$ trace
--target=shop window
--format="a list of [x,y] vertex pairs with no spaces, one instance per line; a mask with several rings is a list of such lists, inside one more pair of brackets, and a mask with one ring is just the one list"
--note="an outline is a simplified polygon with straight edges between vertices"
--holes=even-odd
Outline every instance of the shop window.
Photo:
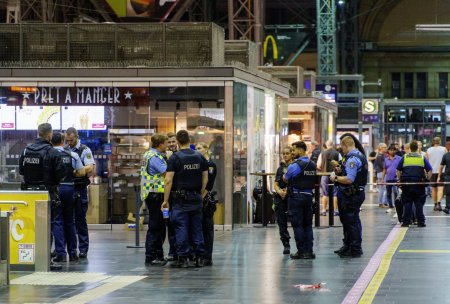
[[406,110],[402,108],[398,108],[394,107],[392,108],[390,108],[387,112],[387,119],[386,121],[391,123],[404,122],[406,121]]
[[405,73],[404,76],[404,98],[413,98],[413,73]]
[[439,98],[448,98],[448,73],[439,73]]
[[401,74],[399,73],[392,73],[391,75],[392,79],[391,84],[391,96],[394,97],[400,97],[401,78]]
[[426,98],[427,92],[427,74],[425,73],[417,73],[416,76],[416,97],[419,98]]
[[430,108],[426,107],[425,109],[424,107],[424,121],[430,123],[439,123],[442,121],[441,114],[441,109],[439,108]]
[[409,108],[407,111],[407,122],[423,122],[423,109],[421,108]]

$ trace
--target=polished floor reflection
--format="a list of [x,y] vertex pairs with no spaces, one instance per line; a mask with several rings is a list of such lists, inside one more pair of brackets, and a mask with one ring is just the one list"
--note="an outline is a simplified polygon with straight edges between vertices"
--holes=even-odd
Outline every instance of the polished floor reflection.
[[[73,285],[64,285],[53,283],[46,285],[30,285],[23,283],[0,288],[0,303],[211,303],[340,303],[358,279],[375,251],[396,224],[396,219],[373,203],[376,195],[371,193],[361,213],[363,224],[363,257],[355,259],[341,259],[332,252],[341,245],[342,227],[314,228],[315,243],[314,248],[317,256],[315,260],[292,260],[282,254],[282,248],[276,228],[244,228],[229,232],[216,232],[214,266],[181,270],[165,267],[144,267],[144,249],[127,249],[126,245],[134,245],[134,231],[91,231],[91,247],[88,259],[77,264],[67,264],[63,271],[82,273],[97,273],[84,276],[77,274],[77,282]],[[373,303],[423,303],[428,299],[436,303],[447,303],[446,290],[436,286],[443,286],[450,276],[446,261],[450,251],[450,217],[432,211],[429,204],[426,209],[428,227],[423,229],[410,228],[394,256],[391,267],[379,289]],[[301,290],[293,286],[299,284],[312,284],[326,283],[323,289]],[[30,273],[12,273],[13,280]],[[323,226],[328,223],[328,217],[321,217]],[[295,247],[293,239],[290,246]]]

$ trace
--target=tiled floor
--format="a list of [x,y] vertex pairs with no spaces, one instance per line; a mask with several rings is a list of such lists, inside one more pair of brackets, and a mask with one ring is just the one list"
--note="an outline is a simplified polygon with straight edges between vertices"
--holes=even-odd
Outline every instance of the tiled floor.
[[[341,245],[342,228],[314,228],[316,260],[291,260],[283,254],[276,228],[244,228],[228,232],[216,232],[214,266],[182,270],[167,267],[144,267],[144,249],[127,249],[125,246],[134,244],[134,232],[125,231],[91,231],[91,247],[88,260],[75,264],[68,264],[63,271],[103,273],[121,282],[120,284],[103,280],[69,286],[48,285],[44,286],[26,285],[14,285],[0,288],[0,303],[103,303],[314,303],[340,303],[359,277],[377,248],[382,243],[396,223],[396,218],[371,203],[375,197],[371,194],[363,207],[362,216],[364,257],[356,259],[341,259],[332,252]],[[396,251],[390,269],[375,298],[373,303],[450,303],[450,297],[446,297],[446,284],[450,278],[449,261],[450,252],[432,253],[411,253]],[[450,250],[450,217],[428,217],[426,229],[410,228],[398,250],[410,249],[415,250]],[[311,284],[325,282],[325,288],[307,291],[294,288],[295,284]],[[433,212],[431,206],[426,206],[426,214],[440,216],[445,214]],[[133,281],[136,276],[145,276],[132,283],[123,283],[129,279]],[[25,273],[12,273],[13,278],[22,277]],[[327,218],[322,216],[322,224],[328,223]],[[291,246],[295,246],[291,239]]]

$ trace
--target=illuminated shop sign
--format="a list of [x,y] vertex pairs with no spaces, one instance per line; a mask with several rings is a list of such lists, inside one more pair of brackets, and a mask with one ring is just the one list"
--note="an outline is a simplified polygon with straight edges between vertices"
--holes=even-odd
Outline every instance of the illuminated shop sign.
[[74,106],[78,105],[83,106],[124,106],[133,105],[138,101],[140,105],[144,102],[149,102],[149,92],[147,88],[128,88],[106,87],[43,87],[27,88],[27,90],[21,90],[16,87],[6,88],[7,101],[7,105],[16,105],[20,106],[33,105],[42,105],[49,106],[53,105],[68,106]]

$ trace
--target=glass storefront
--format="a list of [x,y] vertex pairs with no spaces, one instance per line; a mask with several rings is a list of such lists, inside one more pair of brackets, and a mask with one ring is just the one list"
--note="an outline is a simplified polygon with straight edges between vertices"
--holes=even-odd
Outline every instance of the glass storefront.
[[[184,128],[190,133],[192,144],[203,142],[210,146],[211,158],[217,165],[218,171],[214,189],[220,202],[232,210],[232,222],[224,224],[224,211],[218,224],[243,225],[251,222],[251,208],[247,190],[250,170],[275,170],[273,158],[277,158],[280,140],[285,140],[280,132],[287,129],[281,118],[287,99],[277,95],[273,91],[258,89],[239,82],[230,82],[233,90],[231,96],[225,96],[225,80],[219,85],[195,85],[184,82],[159,82],[149,86],[130,87],[0,87],[0,190],[19,189],[21,178],[18,173],[18,158],[23,149],[36,138],[37,125],[43,122],[50,122],[55,130],[65,131],[69,127],[75,127],[79,132],[81,142],[92,149],[96,163],[95,172],[91,177],[88,224],[123,223],[134,213],[137,194],[135,190],[140,181],[140,169],[143,153],[151,146],[150,139],[152,134],[174,132]],[[233,137],[228,142],[231,146],[227,147],[225,124],[226,120],[232,120]],[[225,165],[226,153],[233,154],[232,172],[224,172],[230,167]],[[259,118],[258,129],[248,126],[249,117],[255,115]],[[228,177],[233,189],[233,194],[224,193]],[[263,109],[263,112],[254,112],[250,105]],[[256,157],[250,157],[255,164],[249,167],[249,157],[253,152]],[[233,111],[225,117],[226,106]],[[270,143],[270,150],[266,150],[266,143]],[[254,147],[250,145],[249,136],[253,141]],[[274,120],[268,126],[267,119]]]

